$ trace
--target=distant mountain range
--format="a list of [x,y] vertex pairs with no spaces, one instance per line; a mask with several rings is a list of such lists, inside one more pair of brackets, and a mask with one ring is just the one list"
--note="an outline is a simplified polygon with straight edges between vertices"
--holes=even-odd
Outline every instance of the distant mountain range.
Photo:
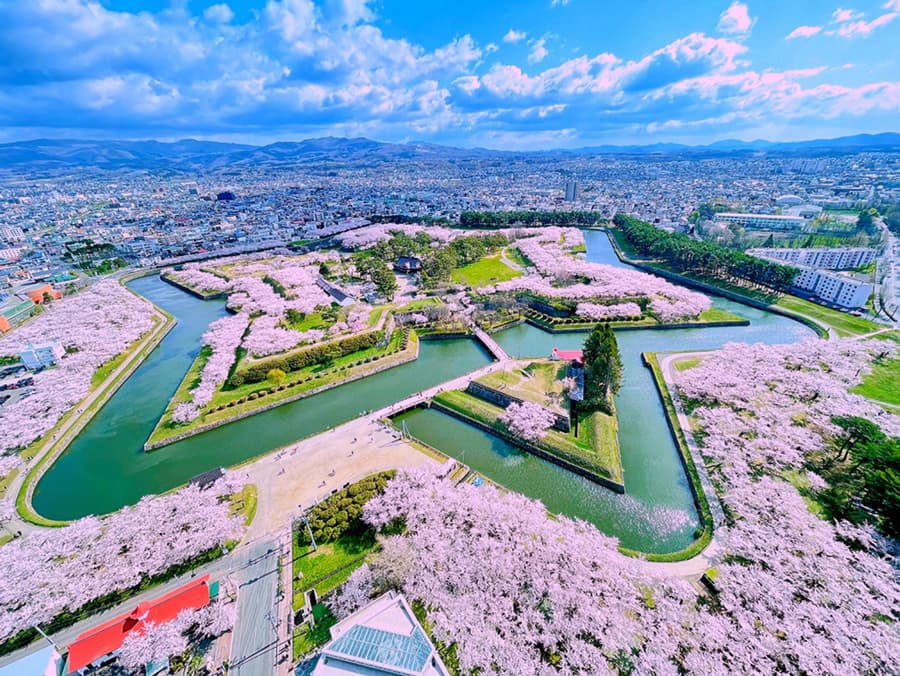
[[187,139],[168,143],[152,141],[52,140],[42,139],[0,144],[0,168],[54,172],[78,168],[157,170],[179,172],[235,168],[248,166],[296,164],[330,166],[378,164],[398,160],[449,161],[511,157],[533,157],[612,154],[642,156],[654,155],[735,156],[754,154],[805,154],[844,153],[864,151],[900,151],[900,133],[881,133],[797,142],[777,143],[761,140],[752,141],[724,140],[701,146],[665,143],[627,146],[606,145],[583,148],[524,152],[455,147],[426,143],[384,143],[364,138],[326,137],[258,146]]

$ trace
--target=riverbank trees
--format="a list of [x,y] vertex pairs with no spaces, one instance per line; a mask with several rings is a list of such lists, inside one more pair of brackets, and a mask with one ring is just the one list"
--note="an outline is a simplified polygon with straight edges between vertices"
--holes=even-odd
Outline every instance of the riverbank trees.
[[630,245],[642,255],[662,260],[678,272],[693,273],[709,278],[754,285],[777,291],[786,290],[792,283],[798,271],[794,268],[750,256],[740,251],[732,250],[711,242],[695,240],[682,233],[669,233],[641,220],[618,213],[612,221]]
[[519,226],[584,226],[595,225],[603,221],[603,216],[599,212],[571,210],[573,211],[465,211],[460,214],[460,225],[469,228],[485,228]]

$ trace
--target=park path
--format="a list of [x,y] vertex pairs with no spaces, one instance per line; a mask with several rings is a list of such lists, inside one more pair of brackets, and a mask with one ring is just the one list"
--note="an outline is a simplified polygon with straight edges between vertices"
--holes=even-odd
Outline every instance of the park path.
[[692,431],[689,418],[685,412],[682,403],[675,386],[674,361],[693,358],[702,358],[709,355],[709,351],[698,351],[696,352],[664,354],[658,356],[665,386],[668,388],[676,413],[678,423],[682,431],[694,464],[697,470],[700,482],[711,511],[715,530],[721,527],[725,522],[724,512],[698,445]]
[[501,251],[501,261],[510,268],[519,272],[524,272],[524,268],[519,264],[513,261],[508,257],[507,253],[507,249],[505,246]]

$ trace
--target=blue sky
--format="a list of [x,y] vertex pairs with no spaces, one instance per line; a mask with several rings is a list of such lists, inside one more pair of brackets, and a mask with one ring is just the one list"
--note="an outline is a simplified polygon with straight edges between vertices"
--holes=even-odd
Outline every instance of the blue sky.
[[900,131],[900,0],[801,0],[693,1],[521,0],[516,2],[404,0],[0,0],[0,141],[42,137],[115,138],[204,138],[259,143],[324,135],[361,136],[390,141],[420,140],[458,145],[525,149],[671,141],[700,144],[725,138],[787,140],[827,137],[863,132]]

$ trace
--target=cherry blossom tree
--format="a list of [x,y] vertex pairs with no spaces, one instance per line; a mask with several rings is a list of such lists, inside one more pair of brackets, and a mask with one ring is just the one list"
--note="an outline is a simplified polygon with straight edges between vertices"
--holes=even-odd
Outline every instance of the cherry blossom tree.
[[[669,674],[690,673],[894,673],[900,663],[900,631],[895,620],[900,594],[893,568],[873,546],[871,534],[848,525],[837,529],[811,514],[790,484],[770,476],[729,491],[730,505],[742,517],[720,535],[726,553],[718,565],[717,595],[711,604],[683,580],[660,567],[622,556],[614,541],[583,521],[550,517],[542,505],[518,494],[464,484],[457,487],[421,471],[400,474],[364,507],[364,518],[377,529],[404,519],[405,535],[389,537],[407,540],[401,556],[375,557],[368,570],[358,573],[346,599],[336,599],[339,608],[353,610],[389,583],[423,604],[438,641],[455,645],[461,668],[492,673],[540,674],[617,672]],[[392,576],[376,569],[394,566],[397,574]]]
[[548,429],[552,427],[555,422],[555,415],[544,407],[532,402],[514,403],[508,406],[498,419],[501,423],[505,425],[512,434],[528,441],[536,441],[543,437]]
[[89,602],[116,591],[132,588],[149,578],[240,537],[243,527],[241,517],[232,514],[226,496],[240,489],[240,481],[235,475],[229,474],[205,490],[193,484],[171,494],[144,498],[139,503],[104,518],[86,517],[64,527],[34,530],[0,548],[0,641],[36,624],[45,623],[65,610],[75,611]]
[[92,376],[97,368],[123,351],[136,340],[153,328],[153,307],[148,302],[134,294],[114,280],[108,279],[97,282],[81,292],[53,303],[38,317],[0,338],[0,355],[16,355],[30,345],[58,341],[68,351],[56,366],[36,374],[29,396],[9,403],[0,409],[0,452],[26,446],[52,428],[65,412],[86,396],[90,389]]
[[141,669],[147,664],[167,661],[172,657],[183,653],[189,648],[192,639],[213,638],[233,629],[235,618],[235,605],[217,601],[199,609],[186,609],[170,622],[160,624],[148,623],[143,627],[128,634],[120,650],[119,659],[122,666],[136,670]]
[[230,287],[230,283],[228,280],[200,269],[200,263],[186,263],[181,271],[173,268],[168,268],[163,271],[164,275],[181,284],[202,293],[219,293],[227,291]]
[[637,303],[630,302],[614,304],[604,305],[588,303],[578,303],[576,310],[576,315],[584,318],[601,320],[616,318],[628,318],[639,317],[643,314],[640,307]]

